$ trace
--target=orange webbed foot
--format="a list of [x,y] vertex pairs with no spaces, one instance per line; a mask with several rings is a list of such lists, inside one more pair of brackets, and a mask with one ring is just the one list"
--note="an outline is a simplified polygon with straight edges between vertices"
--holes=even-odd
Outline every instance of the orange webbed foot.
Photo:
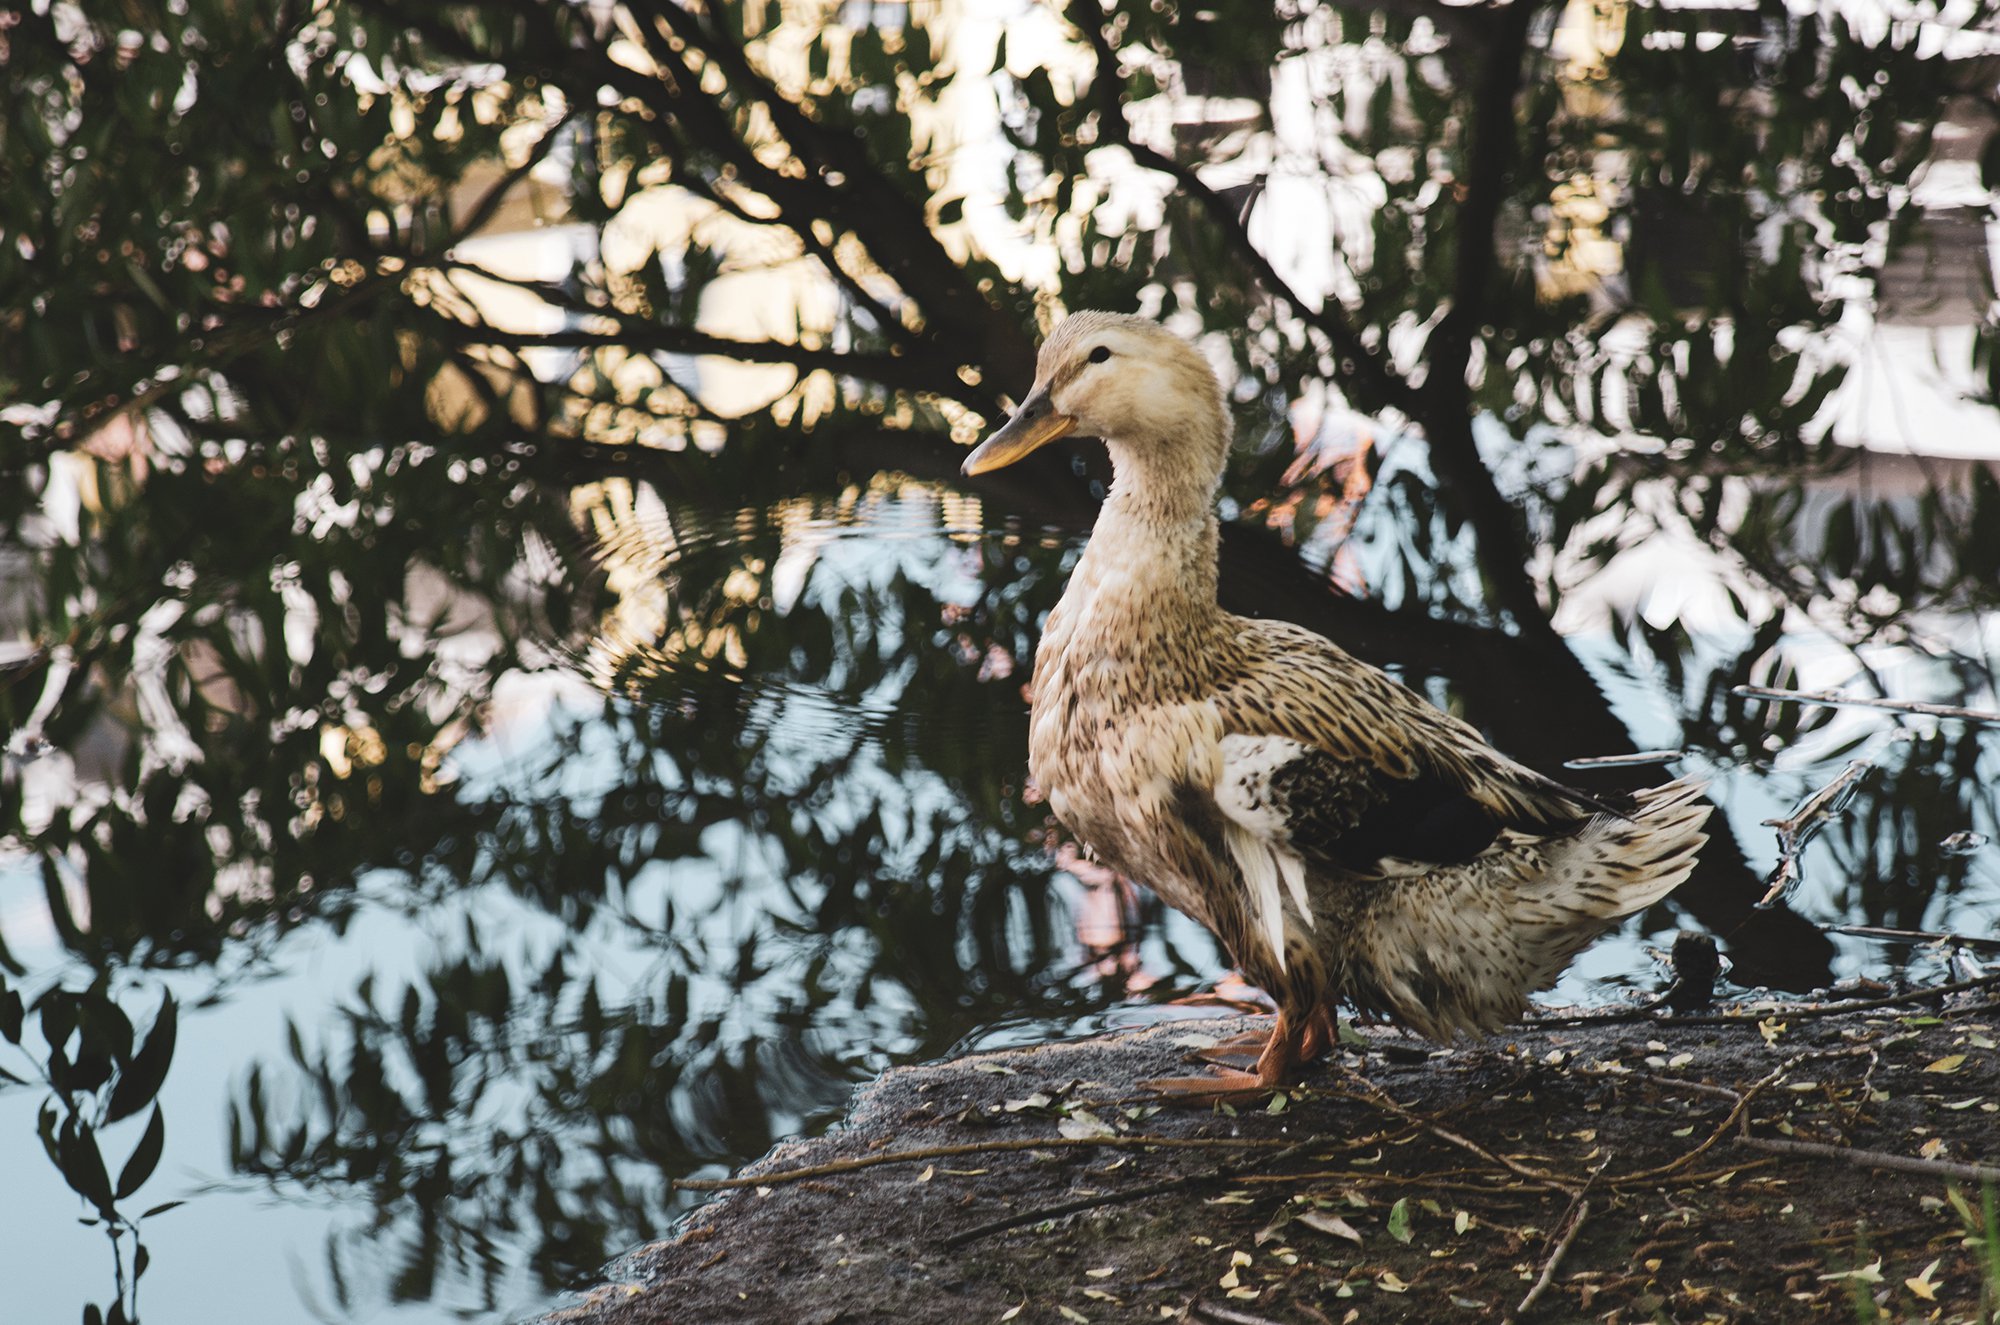
[[1264,1086],[1256,1073],[1229,1069],[1221,1069],[1211,1074],[1200,1076],[1148,1079],[1138,1082],[1141,1089],[1170,1101],[1202,1104],[1247,1102],[1267,1094],[1273,1088]]

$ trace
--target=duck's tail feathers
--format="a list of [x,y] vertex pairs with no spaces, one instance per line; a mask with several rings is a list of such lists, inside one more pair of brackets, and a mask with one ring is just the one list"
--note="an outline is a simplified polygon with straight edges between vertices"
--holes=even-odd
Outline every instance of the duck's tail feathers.
[[1669,894],[1689,877],[1707,835],[1703,829],[1713,807],[1701,800],[1706,784],[1695,778],[1685,778],[1636,794],[1631,813],[1594,815],[1575,835],[1548,844],[1546,901],[1609,922],[1646,908]]
[[1382,1012],[1435,1039],[1494,1031],[1524,1012],[1528,995],[1553,983],[1575,954],[1619,920],[1664,898],[1688,878],[1707,835],[1702,830],[1712,807],[1702,801],[1703,783],[1684,779],[1638,794],[1630,814],[1596,814],[1569,837],[1536,839],[1510,834],[1474,862],[1406,880],[1385,880],[1388,889],[1371,918],[1369,951],[1359,952],[1350,979],[1357,1005]]

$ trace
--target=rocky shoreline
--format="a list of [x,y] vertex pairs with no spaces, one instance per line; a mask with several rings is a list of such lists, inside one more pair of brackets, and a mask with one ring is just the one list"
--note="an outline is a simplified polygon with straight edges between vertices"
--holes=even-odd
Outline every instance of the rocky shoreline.
[[2000,1290],[2000,1246],[1989,1191],[2000,1164],[2000,977],[1882,999],[1742,1006],[1699,1017],[1633,1013],[1538,1019],[1482,1044],[1442,1050],[1384,1030],[1354,1034],[1338,1061],[1308,1068],[1298,1089],[1222,1107],[1161,1106],[1134,1083],[1187,1072],[1190,1051],[1264,1021],[1199,1021],[895,1069],[861,1089],[848,1122],[823,1138],[782,1145],[726,1183],[676,1237],[642,1248],[543,1325],[1012,1321],[1077,1325],[1168,1320],[1264,1325],[1274,1322],[1673,1321],[1981,1320]]

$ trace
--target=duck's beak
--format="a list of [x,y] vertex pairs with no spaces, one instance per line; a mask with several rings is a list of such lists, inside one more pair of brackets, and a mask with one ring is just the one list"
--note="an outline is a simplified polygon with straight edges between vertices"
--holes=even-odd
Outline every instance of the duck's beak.
[[961,469],[965,475],[972,476],[998,469],[1014,463],[1045,444],[1070,434],[1077,427],[1077,420],[1072,416],[1055,411],[1047,386],[1038,386],[1026,398],[1010,420],[967,457]]

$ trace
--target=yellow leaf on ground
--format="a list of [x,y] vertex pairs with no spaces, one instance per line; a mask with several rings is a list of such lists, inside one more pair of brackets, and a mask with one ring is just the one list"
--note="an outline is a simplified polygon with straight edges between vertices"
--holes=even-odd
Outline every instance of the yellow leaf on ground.
[[1964,1053],[1958,1053],[1939,1058],[1926,1066],[1923,1071],[1927,1073],[1953,1073],[1959,1070],[1967,1058]]

